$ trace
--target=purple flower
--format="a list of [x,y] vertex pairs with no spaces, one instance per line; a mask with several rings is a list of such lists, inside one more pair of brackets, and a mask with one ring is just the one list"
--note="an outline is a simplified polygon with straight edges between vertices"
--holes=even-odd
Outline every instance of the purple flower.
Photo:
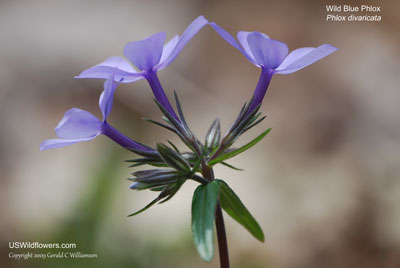
[[[98,78],[107,79],[111,73],[115,72],[115,78],[118,82],[122,77],[124,83],[133,82],[143,78],[147,79],[153,91],[155,97],[175,118],[179,120],[169,102],[159,81],[156,73],[166,67],[175,59],[186,44],[201,28],[205,26],[208,22],[203,16],[199,16],[189,25],[180,37],[177,35],[164,45],[166,35],[164,32],[158,33],[140,41],[128,43],[124,49],[124,55],[129,61],[121,57],[109,57],[103,62],[82,72],[75,78]],[[138,72],[131,66],[132,62],[139,70]]]
[[210,24],[218,34],[226,40],[230,44],[236,48],[251,62],[262,69],[260,79],[254,92],[253,99],[249,112],[261,104],[271,79],[274,74],[287,74],[295,72],[323,58],[337,50],[338,49],[329,44],[324,44],[316,48],[310,47],[299,48],[289,53],[288,46],[284,43],[270,38],[265,34],[257,32],[251,32],[239,31],[237,35],[238,41],[226,31],[213,22]]
[[150,153],[156,150],[131,140],[108,124],[106,120],[111,111],[113,100],[113,94],[119,82],[114,82],[114,76],[112,73],[104,84],[104,90],[101,95],[99,101],[99,106],[103,116],[103,121],[99,120],[97,117],[86,111],[77,108],[73,108],[67,111],[64,116],[55,129],[56,135],[61,139],[50,139],[43,142],[40,147],[40,150],[44,150],[62,147],[83,141],[88,141],[93,139],[102,134],[107,136],[122,146],[129,149],[130,148]]

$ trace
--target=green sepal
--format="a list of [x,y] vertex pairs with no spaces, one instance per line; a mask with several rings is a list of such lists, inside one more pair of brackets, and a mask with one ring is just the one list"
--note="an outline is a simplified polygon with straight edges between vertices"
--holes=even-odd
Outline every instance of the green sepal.
[[258,114],[257,115],[251,123],[249,123],[249,125],[244,129],[242,134],[252,128],[257,125],[261,122],[267,117],[265,116],[264,116],[257,120],[255,120],[259,117],[260,113]]
[[255,219],[241,201],[240,199],[226,183],[222,180],[217,179],[216,181],[219,185],[219,198],[221,206],[228,214],[246,229],[257,239],[263,243],[265,239],[264,234],[260,226]]
[[193,136],[187,123],[186,122],[180,102],[177,94],[175,90],[174,92],[174,94],[177,110],[178,110],[178,114],[183,126],[187,133],[191,137]]
[[235,156],[247,150],[252,147],[260,141],[270,132],[271,128],[269,128],[254,139],[245,145],[241,147],[220,156],[214,159],[209,162],[208,163],[209,166],[212,166],[222,161],[226,160]]
[[194,193],[192,203],[192,231],[195,244],[198,252],[201,258],[206,261],[210,261],[213,257],[214,253],[214,248],[213,244],[214,236],[214,227],[215,211],[218,199],[219,185],[215,180],[205,185],[201,185],[197,187]]

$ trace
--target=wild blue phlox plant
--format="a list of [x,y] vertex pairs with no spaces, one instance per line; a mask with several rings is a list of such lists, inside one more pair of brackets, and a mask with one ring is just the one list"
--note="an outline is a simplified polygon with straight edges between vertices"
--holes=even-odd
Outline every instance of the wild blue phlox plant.
[[[252,234],[257,240],[264,241],[264,235],[260,226],[239,198],[224,180],[215,178],[213,168],[218,163],[237,170],[241,170],[225,162],[229,159],[249,149],[265,137],[271,131],[270,127],[248,143],[238,148],[233,147],[236,140],[247,131],[265,119],[259,110],[273,75],[293,73],[327,56],[338,49],[328,44],[324,44],[317,47],[304,47],[289,52],[287,44],[270,38],[264,33],[239,31],[236,39],[214,22],[209,23],[203,16],[199,16],[186,29],[181,36],[176,35],[165,44],[166,36],[164,32],[155,34],[143,40],[129,43],[124,48],[124,57],[110,57],[101,63],[82,72],[75,78],[88,78],[105,79],[104,89],[99,98],[99,106],[103,116],[102,121],[88,112],[74,107],[67,111],[55,130],[59,139],[50,139],[43,142],[40,147],[41,150],[56,148],[94,139],[101,134],[106,136],[123,147],[140,156],[126,161],[131,163],[130,167],[150,166],[151,168],[132,172],[130,189],[158,191],[158,196],[145,207],[129,216],[137,215],[157,203],[163,203],[172,198],[187,180],[192,180],[200,184],[194,192],[192,202],[192,229],[194,241],[200,257],[207,261],[212,259],[214,252],[214,221],[216,226],[221,268],[229,267],[228,249],[222,209]],[[220,123],[217,119],[212,123],[203,142],[194,135],[187,123],[177,94],[174,92],[176,109],[173,108],[156,73],[168,66],[178,55],[191,38],[206,25],[210,25],[221,37],[238,50],[253,64],[261,69],[261,74],[250,101],[244,104],[234,122],[225,135],[221,134]],[[153,147],[142,144],[127,137],[108,123],[107,118],[111,111],[114,92],[119,83],[131,83],[143,78],[147,80],[154,95],[154,101],[163,114],[163,123],[146,118],[144,119],[176,134],[186,146],[186,150],[182,151],[173,143],[158,143]]]

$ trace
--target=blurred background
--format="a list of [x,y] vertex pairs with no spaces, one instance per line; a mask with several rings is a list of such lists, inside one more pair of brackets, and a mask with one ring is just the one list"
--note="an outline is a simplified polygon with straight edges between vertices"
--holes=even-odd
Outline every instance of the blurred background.
[[[223,167],[216,169],[216,176],[228,181],[261,225],[266,235],[266,243],[257,242],[244,228],[225,215],[232,267],[242,268],[274,267],[278,268],[349,267],[400,267],[400,101],[399,1],[351,1],[353,5],[372,4],[381,5],[382,22],[326,22],[325,1],[59,1],[31,1],[1,0],[0,8],[0,267],[218,267],[218,253],[211,263],[205,263],[197,255],[190,233],[191,196],[197,184],[189,181],[172,200],[132,218],[125,217],[144,206],[155,197],[154,193],[130,191],[127,179],[132,171],[124,161],[135,156],[104,137],[60,149],[39,152],[39,145],[43,140],[55,137],[54,128],[67,110],[75,106],[100,116],[98,97],[102,89],[102,80],[75,80],[73,76],[113,55],[122,56],[125,43],[142,39],[161,31],[167,32],[168,38],[181,33],[198,14],[216,22],[234,35],[240,30],[259,31],[288,44],[290,49],[329,43],[339,48],[337,52],[302,70],[289,75],[275,75],[261,109],[268,118],[237,143],[244,144],[266,128],[273,127],[271,133],[258,145],[229,162],[246,170],[239,172]],[[223,131],[227,130],[244,102],[249,99],[257,82],[260,71],[209,27],[205,27],[192,39],[173,63],[158,74],[170,97],[175,89],[179,94],[191,127],[202,139],[214,118],[220,118]],[[158,120],[160,116],[146,81],[118,86],[109,122],[128,136],[150,145],[168,140],[180,142],[169,133],[141,120],[144,116]],[[77,252],[98,254],[98,259],[67,260],[63,259],[16,261],[8,257],[9,252],[47,253],[38,249],[25,250],[9,249],[9,242],[33,241],[77,244]],[[349,1],[332,0],[327,4],[349,4]]]

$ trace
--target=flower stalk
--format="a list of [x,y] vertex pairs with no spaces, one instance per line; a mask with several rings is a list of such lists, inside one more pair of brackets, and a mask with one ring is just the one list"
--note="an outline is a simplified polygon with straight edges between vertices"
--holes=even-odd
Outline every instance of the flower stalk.
[[[220,267],[223,268],[228,268],[230,267],[229,256],[228,245],[225,227],[223,215],[222,210],[219,199],[217,202],[215,214],[215,223],[217,235],[218,247],[220,263]],[[212,168],[211,168],[205,167],[207,168],[203,168],[202,175],[210,181],[214,181],[214,173]]]

